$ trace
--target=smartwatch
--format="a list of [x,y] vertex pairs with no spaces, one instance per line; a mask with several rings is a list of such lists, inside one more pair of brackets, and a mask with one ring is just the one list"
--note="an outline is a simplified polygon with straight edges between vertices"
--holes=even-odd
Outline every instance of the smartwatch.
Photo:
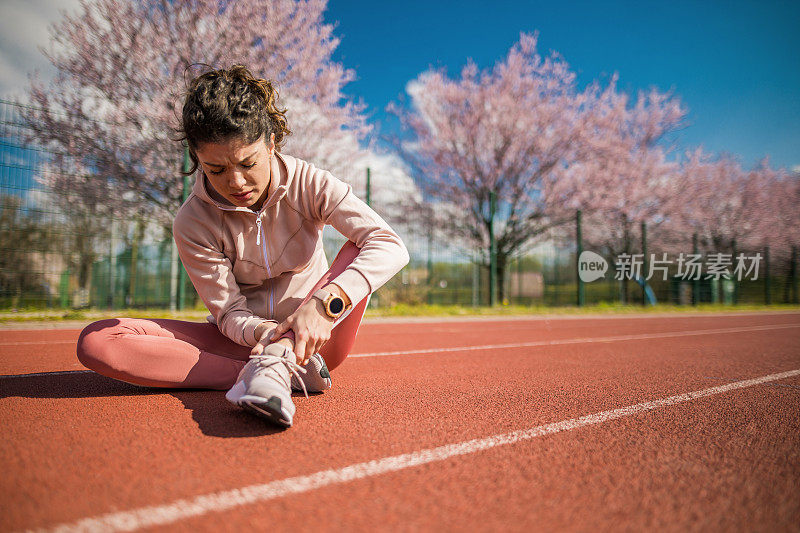
[[323,304],[326,314],[333,319],[339,318],[344,312],[346,308],[344,300],[339,296],[322,289],[320,289],[314,293],[313,297],[319,299]]

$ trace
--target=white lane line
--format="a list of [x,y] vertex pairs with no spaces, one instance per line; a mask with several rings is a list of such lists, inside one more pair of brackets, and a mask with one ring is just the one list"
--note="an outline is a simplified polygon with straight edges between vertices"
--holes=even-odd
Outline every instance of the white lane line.
[[444,324],[455,322],[502,322],[509,323],[530,321],[530,322],[571,320],[604,320],[637,319],[678,319],[748,317],[752,316],[763,317],[775,316],[798,315],[797,311],[792,310],[776,311],[766,312],[762,311],[750,312],[746,311],[716,312],[703,312],[679,311],[672,313],[668,312],[624,313],[607,315],[590,313],[582,314],[509,315],[448,316],[444,317],[369,317],[364,319],[364,323],[375,324],[406,324],[411,323]]
[[[666,319],[720,318],[741,317],[776,317],[800,314],[792,310],[784,311],[758,312],[694,313],[659,313],[600,315],[586,314],[579,315],[559,314],[552,315],[531,316],[494,316],[490,315],[476,316],[430,317],[407,317],[399,318],[373,317],[363,319],[364,324],[382,325],[407,324],[418,323],[450,325],[455,322],[460,323],[480,322],[503,323],[529,322],[533,323],[559,321],[588,320]],[[0,342],[1,346],[64,344],[74,343],[77,341],[58,340],[56,341],[38,341]],[[0,331],[27,332],[34,331],[27,329],[6,329],[0,328]],[[75,328],[41,328],[48,331],[69,330]]]
[[762,331],[800,327],[800,324],[790,324],[786,325],[771,325],[686,331],[625,335],[601,337],[540,341],[472,346],[453,347],[380,352],[352,354],[347,357],[349,358],[422,354],[484,350],[527,347],[549,346],[574,344],[636,340],[717,334]]
[[30,341],[8,342],[0,342],[0,346],[11,346],[34,345],[42,345],[65,344],[77,344],[77,339],[73,340],[63,340],[41,341]]
[[[800,324],[747,326],[739,328],[730,328],[710,330],[700,330],[696,333],[688,332],[680,332],[687,334],[720,333],[766,329],[774,329],[800,327]],[[72,340],[34,341],[0,342],[0,347],[5,346],[42,345],[65,344],[76,344],[78,339]],[[638,338],[655,338],[663,336],[675,336],[677,335],[655,334],[651,334],[657,337],[643,336],[624,336],[582,340],[579,342],[603,342],[607,339],[612,340],[632,340]],[[423,352],[414,351],[400,352],[386,352],[362,354],[353,354],[349,357],[362,357],[378,355],[386,355],[418,353],[434,353],[427,350]],[[532,344],[528,343],[518,344],[488,345],[485,347],[472,347],[472,349],[488,349],[499,347],[538,346],[546,344],[536,343]],[[466,348],[449,348],[436,351],[447,351],[462,350]],[[629,318],[654,318],[649,316],[634,316]],[[551,319],[538,318],[529,320],[534,321],[551,320]],[[565,342],[559,341],[555,341],[550,344],[559,344]],[[706,315],[711,317],[719,315]],[[607,318],[618,318],[616,316]]]
[[80,532],[130,531],[147,527],[170,524],[187,518],[306,492],[330,485],[339,484],[401,470],[498,447],[630,416],[658,408],[682,403],[697,399],[800,375],[800,368],[659,399],[508,433],[495,435],[355,464],[340,468],[321,471],[309,475],[293,477],[262,484],[208,494],[189,499],[180,499],[164,505],[144,507],[127,511],[106,514],[39,530],[63,533]]
[[[644,334],[639,334],[615,336],[558,340],[486,345],[439,348],[430,349],[380,352],[352,354],[347,358],[356,358],[401,355],[413,355],[454,352],[488,350],[495,349],[563,345],[589,343],[610,342],[703,335],[710,334],[735,333],[755,331],[762,331],[800,327],[800,324],[791,324],[787,325],[768,325],[737,328],[728,328]],[[14,375],[0,375],[0,379],[4,379],[92,372],[89,370],[76,370],[78,371],[48,372]]]

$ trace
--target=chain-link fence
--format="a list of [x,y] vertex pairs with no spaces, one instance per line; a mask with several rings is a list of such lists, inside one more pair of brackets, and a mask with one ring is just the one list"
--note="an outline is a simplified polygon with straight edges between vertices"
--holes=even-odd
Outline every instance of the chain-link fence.
[[[181,274],[168,225],[143,217],[124,218],[93,211],[77,200],[82,190],[69,186],[75,176],[69,158],[28,141],[22,105],[0,100],[0,310],[92,307],[117,308],[202,306],[187,278]],[[737,254],[749,258],[761,253],[759,274],[742,280],[707,279],[704,271],[698,280],[686,278],[678,258],[695,250],[649,250],[632,245],[627,254],[613,256],[608,250],[583,243],[581,249],[592,250],[607,263],[605,277],[586,282],[579,277],[577,228],[568,227],[559,240],[544,242],[508,257],[497,278],[497,304],[561,306],[618,302],[637,304],[660,302],[688,305],[697,302],[744,303],[797,303],[797,250],[696,250],[705,265],[715,252],[731,253],[730,274],[734,274]],[[411,253],[411,263],[374,295],[371,305],[381,307],[399,304],[488,305],[491,274],[479,251],[458,247],[424,224],[410,225],[407,220],[391,220],[378,201],[372,203],[401,234]],[[371,190],[366,175],[342,176],[363,199],[382,196]],[[326,253],[331,259],[345,239],[329,226],[323,234]],[[624,256],[631,256],[635,267],[637,254],[642,256],[641,272],[626,272]],[[672,262],[651,274],[648,268],[665,254]],[[176,185],[182,179],[176,169]]]

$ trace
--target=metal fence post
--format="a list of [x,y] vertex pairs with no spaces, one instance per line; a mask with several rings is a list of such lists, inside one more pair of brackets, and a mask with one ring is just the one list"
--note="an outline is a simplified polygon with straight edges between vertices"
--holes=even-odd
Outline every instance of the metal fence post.
[[559,251],[556,247],[554,251],[553,272],[553,285],[554,291],[553,298],[554,306],[558,306],[560,302],[560,287],[561,283],[560,270],[561,270],[559,256]]
[[770,249],[767,245],[764,250],[764,273],[765,301],[765,305],[771,305],[771,293],[770,266],[769,253]]
[[427,243],[427,259],[426,263],[427,279],[427,284],[428,288],[427,295],[427,304],[433,304],[433,272],[432,249],[433,232],[431,224],[428,228]]
[[[630,221],[626,213],[622,213],[624,253],[630,257],[632,253],[632,247],[630,231]],[[622,275],[619,281],[620,283],[620,303],[628,306],[630,297],[628,290],[628,275]]]
[[177,310],[177,304],[178,270],[179,258],[176,244],[173,236],[171,244],[170,267],[170,282],[169,305],[170,310],[173,311]]
[[[739,288],[738,279],[732,275],[731,278],[733,285],[733,303],[735,306],[738,302],[738,296]],[[734,264],[736,263],[737,259],[736,260],[737,250],[737,244],[734,238],[732,241],[732,260]]]
[[476,257],[473,261],[472,278],[472,307],[479,307],[479,296],[480,274],[478,262]]
[[797,246],[792,246],[791,249],[790,280],[791,286],[791,295],[792,293],[791,301],[794,305],[799,303],[798,286],[798,262],[797,258],[798,250]]
[[69,305],[69,287],[70,269],[68,268],[62,272],[60,277],[59,290],[59,294],[60,298],[59,300],[61,308],[67,308]]
[[[191,167],[191,163],[188,145],[184,141],[184,150],[182,168],[184,174],[183,177],[182,203],[186,201],[190,193],[191,186],[190,181],[190,176],[186,174]],[[179,278],[177,290],[178,291],[177,300],[177,307],[181,310],[185,308],[186,302],[186,288],[187,274],[181,262],[179,268]]]
[[[129,272],[128,297],[126,301],[126,306],[131,307],[137,304],[136,294],[139,289],[138,279],[139,273],[138,267],[139,249],[141,245],[141,241],[144,231],[144,226],[145,222],[140,213],[135,216],[135,221],[131,249],[131,255]],[[145,301],[146,299],[146,289],[145,291]]]
[[[699,276],[693,280],[692,287],[692,304],[696,307],[699,303],[700,293]],[[693,250],[692,254],[696,255],[699,253],[698,238],[697,233],[694,233],[692,239]]]
[[585,302],[585,289],[584,284],[580,276],[580,257],[583,251],[582,234],[582,212],[579,208],[576,212],[576,241],[577,246],[576,261],[577,296],[577,306],[582,307]]
[[111,223],[109,265],[108,294],[107,301],[109,309],[116,309],[115,295],[116,279],[117,259],[115,250],[115,246],[117,226],[117,220],[112,218]]
[[496,205],[496,195],[494,191],[490,191],[490,218],[489,229],[490,251],[490,266],[489,281],[490,285],[489,290],[489,305],[494,306],[496,302],[496,284],[497,278],[496,274],[497,258],[496,243],[494,233],[494,221]]
[[641,228],[642,250],[643,257],[642,268],[642,281],[641,285],[642,293],[642,305],[647,306],[647,290],[646,292],[647,284],[647,271],[648,267],[647,254],[647,225],[645,221],[641,221]]

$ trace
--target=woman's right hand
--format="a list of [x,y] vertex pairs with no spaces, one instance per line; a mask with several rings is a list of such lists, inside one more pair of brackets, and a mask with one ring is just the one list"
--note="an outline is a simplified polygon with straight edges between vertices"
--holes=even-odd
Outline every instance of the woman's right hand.
[[266,346],[270,344],[273,332],[275,331],[275,324],[268,322],[263,322],[257,326],[254,332],[254,336],[257,340],[257,342],[251,350],[251,355],[257,355],[262,354]]
[[[274,334],[276,330],[274,323],[264,322],[255,329],[254,336],[258,341],[251,351],[251,355],[260,355],[268,345],[273,343]],[[277,343],[282,344],[294,352],[294,347],[295,345],[291,338],[285,337],[278,340]]]

